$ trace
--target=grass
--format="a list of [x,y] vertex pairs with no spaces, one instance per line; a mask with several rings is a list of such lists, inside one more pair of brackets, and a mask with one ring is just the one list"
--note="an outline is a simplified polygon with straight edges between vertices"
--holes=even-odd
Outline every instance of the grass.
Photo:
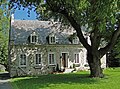
[[0,72],[4,72],[6,71],[0,70]]
[[89,78],[89,73],[87,72],[80,72],[68,74],[58,74],[48,75],[44,75],[37,77],[25,77],[15,78],[11,79],[11,84],[12,82],[13,89],[120,89],[120,68],[117,68],[113,69],[106,69],[104,72],[106,76],[103,78]]

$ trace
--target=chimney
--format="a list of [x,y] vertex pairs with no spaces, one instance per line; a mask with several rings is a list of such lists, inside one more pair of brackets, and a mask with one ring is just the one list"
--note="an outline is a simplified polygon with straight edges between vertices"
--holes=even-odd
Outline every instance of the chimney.
[[11,17],[11,25],[14,21],[14,14],[12,14]]

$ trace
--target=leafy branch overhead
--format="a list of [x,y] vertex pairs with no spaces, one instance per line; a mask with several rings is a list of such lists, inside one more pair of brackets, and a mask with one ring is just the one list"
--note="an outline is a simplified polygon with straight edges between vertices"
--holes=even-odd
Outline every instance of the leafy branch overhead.
[[[103,34],[100,36],[104,36],[103,33],[105,33],[106,27],[106,22],[111,22],[112,24],[116,23],[115,13],[118,12],[119,12],[119,0],[106,0],[108,1],[100,0],[97,1],[93,0],[61,0],[38,0],[40,1],[36,0],[11,0],[11,7],[18,8],[20,8],[22,6],[27,7],[31,10],[32,8],[36,8],[35,10],[38,14],[38,19],[46,20],[51,19],[58,20],[64,23],[68,23],[67,19],[62,15],[60,13],[64,14],[64,15],[68,13],[71,17],[74,17],[74,19],[77,23],[77,24],[81,26],[86,26],[84,25],[88,24],[86,29],[89,29],[92,33],[93,31],[93,29],[92,29],[94,25],[93,22],[97,19],[99,31]],[[29,10],[28,13],[30,13]],[[12,3],[15,2],[17,3]]]
[[[105,54],[113,48],[120,34],[120,0],[10,0],[10,4],[12,8],[20,8],[21,6],[26,7],[27,7],[31,10],[33,8],[34,8],[38,15],[38,19],[44,20],[48,20],[53,19],[56,21],[60,21],[60,22],[65,24],[69,26],[70,25],[74,28],[80,41],[87,50],[87,58],[90,68],[90,76],[95,77],[103,77],[100,60]],[[91,44],[88,43],[84,36],[83,31],[86,31],[89,35],[89,39],[90,37]],[[101,45],[101,44],[105,43],[104,47],[99,45]]]

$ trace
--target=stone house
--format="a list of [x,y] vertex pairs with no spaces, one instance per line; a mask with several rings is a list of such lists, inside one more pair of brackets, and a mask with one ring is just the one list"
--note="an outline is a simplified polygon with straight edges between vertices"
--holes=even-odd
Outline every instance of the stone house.
[[[11,25],[10,44],[10,60],[9,58],[10,64],[9,62],[10,70],[10,75],[11,77],[15,76],[34,75],[45,74],[52,73],[56,71],[64,71],[68,69],[72,69],[75,68],[78,70],[83,70],[87,68],[89,68],[88,65],[86,58],[86,49],[82,46],[77,37],[75,33],[74,29],[70,28],[63,28],[61,26],[60,23],[48,21],[28,20],[12,20]],[[101,65],[104,69],[106,66],[106,57],[104,56],[101,60],[102,65]],[[61,27],[62,29],[62,31],[61,32]]]

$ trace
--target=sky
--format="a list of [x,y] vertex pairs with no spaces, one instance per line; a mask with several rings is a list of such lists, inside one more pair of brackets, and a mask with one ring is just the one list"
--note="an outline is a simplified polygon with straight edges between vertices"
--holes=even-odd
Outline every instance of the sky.
[[28,12],[27,14],[28,9],[26,7],[23,11],[23,8],[19,9],[21,10],[16,9],[14,15],[14,19],[21,20],[35,20],[36,18],[36,14],[33,9],[32,11],[31,9],[30,13],[30,17],[28,17]]

